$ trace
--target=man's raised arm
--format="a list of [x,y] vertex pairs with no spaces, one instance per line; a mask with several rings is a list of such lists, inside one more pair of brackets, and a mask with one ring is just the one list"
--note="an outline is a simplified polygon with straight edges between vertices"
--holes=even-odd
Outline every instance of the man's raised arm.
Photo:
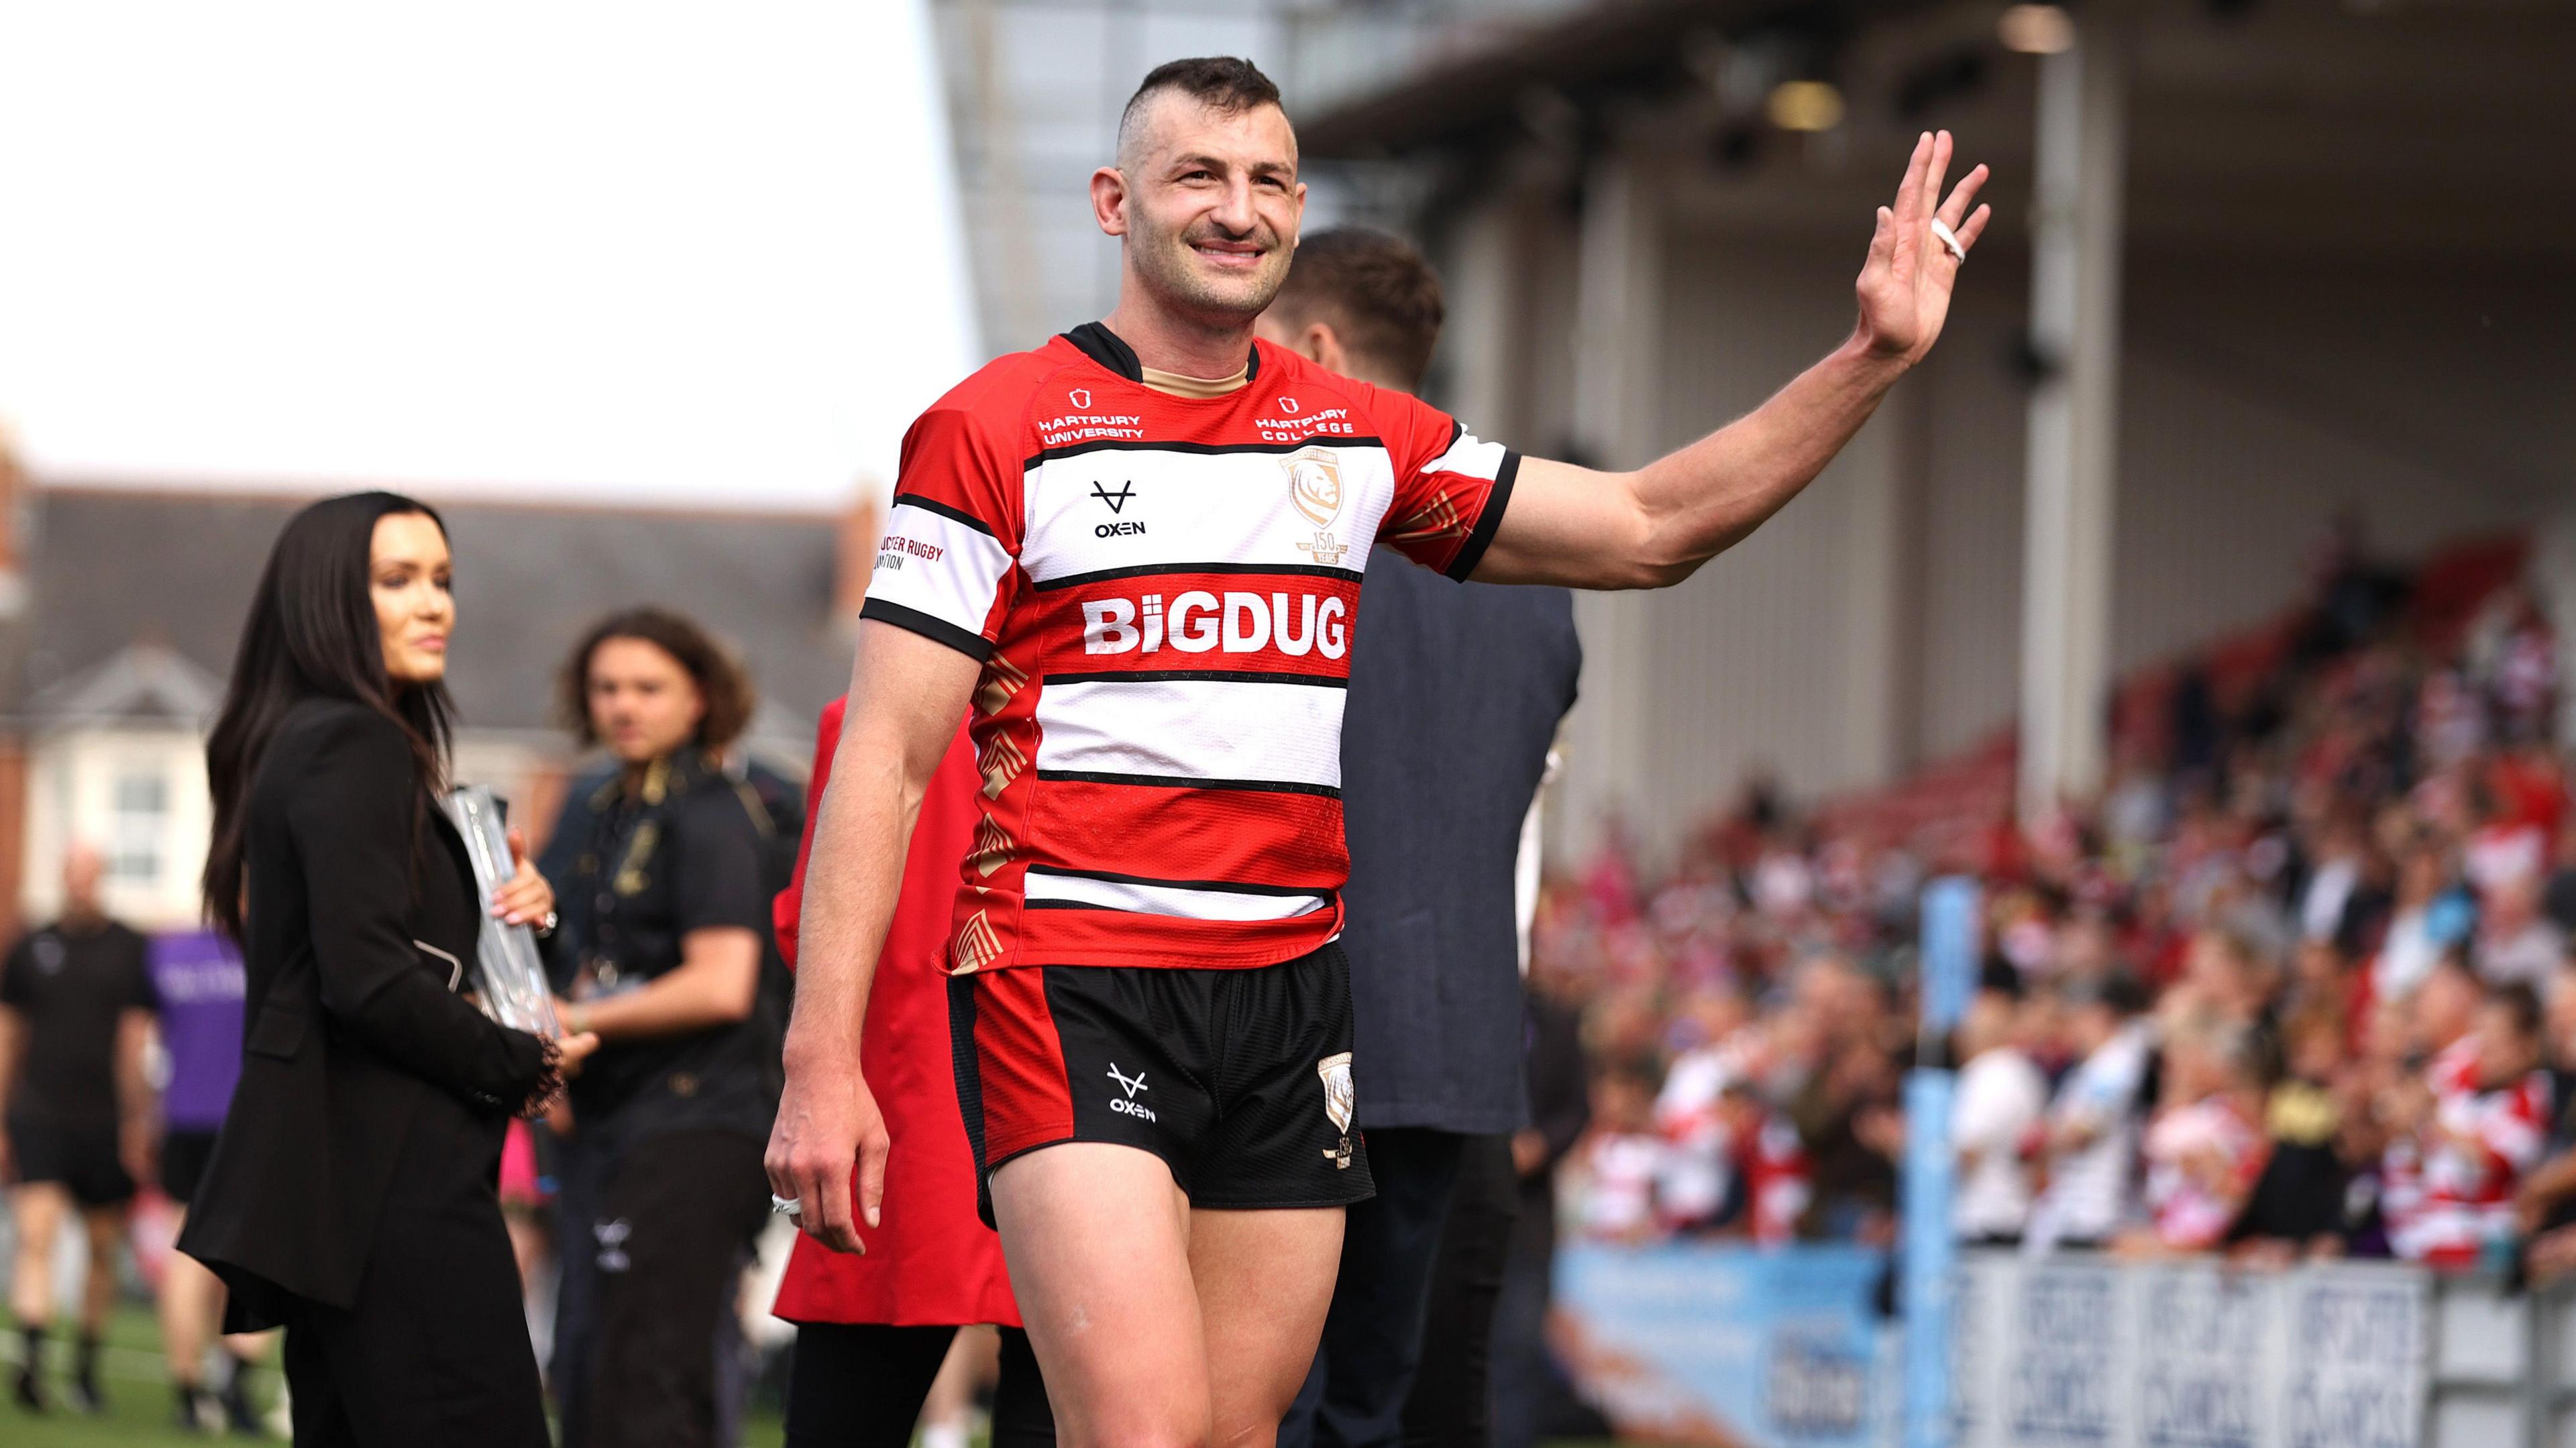
[[[1979,165],[1936,207],[1953,146],[1948,132],[1919,139],[1894,204],[1880,209],[1866,261],[1856,285],[1860,318],[1850,339],[1745,417],[1633,473],[1605,473],[1541,459],[1525,459],[1498,529],[1472,577],[1488,582],[1545,583],[1600,589],[1660,587],[1676,583],[1749,534],[1814,479],[1868,419],[1890,386],[1929,350],[1943,328],[1960,262],[1991,219],[1989,207],[1969,209],[1988,172]],[[1956,238],[1957,252],[1936,231],[1936,224]]]
[[803,897],[793,1014],[784,1045],[786,1081],[765,1163],[774,1193],[800,1202],[799,1225],[836,1251],[861,1251],[852,1215],[851,1168],[857,1163],[859,1209],[871,1227],[878,1220],[889,1141],[883,1121],[860,1070],[860,1042],[867,999],[898,894],[909,841],[928,782],[955,735],[979,671],[975,658],[914,632],[872,620],[860,622],[849,703],[815,830]]

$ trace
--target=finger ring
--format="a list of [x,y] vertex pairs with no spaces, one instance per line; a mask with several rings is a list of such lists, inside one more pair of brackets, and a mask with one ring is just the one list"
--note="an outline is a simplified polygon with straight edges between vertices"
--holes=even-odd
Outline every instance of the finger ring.
[[1930,228],[1935,237],[1946,247],[1956,260],[1964,263],[1965,249],[1954,231],[1941,218],[1935,217],[1930,224]]
[[773,1194],[771,1210],[776,1214],[792,1218],[800,1217],[802,1210],[801,1202],[796,1198],[786,1197]]

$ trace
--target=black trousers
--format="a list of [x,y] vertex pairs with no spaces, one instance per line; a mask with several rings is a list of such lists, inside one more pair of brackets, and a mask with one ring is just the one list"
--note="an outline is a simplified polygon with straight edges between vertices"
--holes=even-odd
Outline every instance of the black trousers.
[[354,1304],[346,1309],[303,1300],[287,1303],[283,1368],[291,1391],[294,1441],[303,1448],[549,1448],[541,1384],[522,1306],[520,1279],[495,1191],[503,1122],[471,1117],[462,1105],[437,1100],[415,1115]]
[[1278,1448],[1393,1448],[1402,1441],[1402,1421],[1420,1357],[1437,1251],[1458,1178],[1464,1136],[1422,1128],[1368,1130],[1367,1148],[1378,1194],[1348,1208],[1339,1272],[1316,1362],[1279,1432]]
[[718,1438],[717,1323],[733,1306],[744,1249],[766,1220],[768,1203],[762,1141],[727,1131],[682,1131],[648,1137],[605,1161],[585,1163],[596,1171],[578,1207],[568,1190],[563,1234],[567,1303],[575,1315],[570,1334],[559,1334],[555,1376],[563,1395],[566,1448],[714,1448]]
[[1406,1448],[1489,1448],[1491,1432],[1493,1330],[1513,1226],[1519,1211],[1518,1183],[1507,1134],[1463,1137],[1457,1183],[1434,1265],[1420,1361],[1401,1417]]
[[[798,1329],[789,1384],[785,1442],[788,1448],[904,1448],[911,1443],[921,1408],[958,1329],[952,1326],[805,1324]],[[1023,1329],[1001,1328],[1000,1372],[992,1411],[991,1448],[1051,1448],[1055,1441],[1054,1421],[1034,1354]]]

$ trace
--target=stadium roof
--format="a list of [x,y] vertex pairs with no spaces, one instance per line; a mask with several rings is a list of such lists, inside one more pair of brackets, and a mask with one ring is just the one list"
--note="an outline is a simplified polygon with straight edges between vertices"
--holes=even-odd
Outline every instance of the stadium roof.
[[[2576,173],[2559,138],[2576,131],[2576,94],[2563,59],[2576,52],[2576,7],[2548,0],[2143,0],[2123,8],[2076,6],[2082,15],[2120,14],[2132,28],[2131,233],[2136,237],[2359,248],[2553,251],[2576,226]],[[1977,157],[1997,164],[1997,209],[2009,219],[2024,199],[2031,147],[2033,67],[1997,41],[1998,4],[1887,0],[1602,0],[1568,15],[1442,50],[1390,82],[1299,118],[1300,143],[1309,158],[1351,160],[1474,155],[1516,145],[1592,148],[1615,126],[1652,112],[1654,135],[1706,157],[1681,205],[1795,217],[1804,198],[1834,192],[1827,216],[1880,200],[1882,151],[1899,157],[1917,128],[1953,126]],[[1850,108],[1835,144],[1809,148],[1760,124],[1761,88],[1743,94],[1743,75],[1768,69],[1772,79],[1813,77],[1838,84]],[[1795,177],[1755,198],[1746,188]]]

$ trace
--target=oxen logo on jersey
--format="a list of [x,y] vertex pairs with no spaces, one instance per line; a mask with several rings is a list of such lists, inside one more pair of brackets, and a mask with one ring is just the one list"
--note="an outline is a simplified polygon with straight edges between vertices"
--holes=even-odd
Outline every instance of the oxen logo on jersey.
[[1087,388],[1074,388],[1068,392],[1068,401],[1074,409],[1088,409],[1092,404],[1092,395]]
[[1322,1154],[1340,1170],[1348,1170],[1353,1158],[1353,1149],[1349,1134],[1355,1112],[1355,1088],[1351,1071],[1352,1054],[1347,1051],[1325,1057],[1317,1066],[1324,1093],[1326,1116],[1340,1136],[1338,1147],[1324,1150]]
[[1093,496],[1108,505],[1113,514],[1123,513],[1123,504],[1133,497],[1132,481],[1122,481],[1121,489],[1114,493],[1106,489],[1105,481],[1095,481],[1092,491]]
[[[1319,565],[1336,566],[1349,548],[1330,531],[1344,504],[1344,492],[1338,463],[1330,449],[1310,448],[1288,455],[1281,460],[1288,481],[1291,501],[1300,514],[1319,528],[1313,541],[1296,544]],[[1285,408],[1293,399],[1279,399]]]

